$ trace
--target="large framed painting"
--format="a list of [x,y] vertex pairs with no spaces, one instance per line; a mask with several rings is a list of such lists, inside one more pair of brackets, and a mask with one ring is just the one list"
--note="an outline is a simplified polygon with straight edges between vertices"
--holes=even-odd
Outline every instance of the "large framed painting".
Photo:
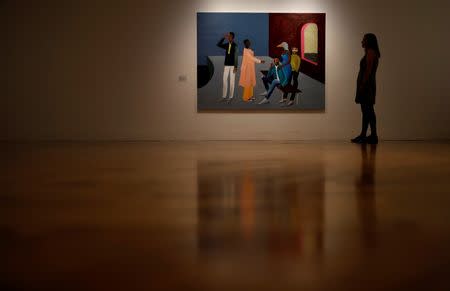
[[197,14],[197,107],[199,111],[220,110],[218,111],[237,110],[253,111],[276,110],[310,110],[323,111],[325,107],[325,25],[326,15],[322,13],[216,13],[202,12]]

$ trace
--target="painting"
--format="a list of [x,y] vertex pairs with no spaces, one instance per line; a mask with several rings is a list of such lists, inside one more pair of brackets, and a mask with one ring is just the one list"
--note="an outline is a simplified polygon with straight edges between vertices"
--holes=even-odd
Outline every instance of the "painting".
[[230,13],[198,12],[197,18],[197,111],[240,111],[280,111],[305,110],[324,111],[325,107],[325,21],[326,15],[322,13]]

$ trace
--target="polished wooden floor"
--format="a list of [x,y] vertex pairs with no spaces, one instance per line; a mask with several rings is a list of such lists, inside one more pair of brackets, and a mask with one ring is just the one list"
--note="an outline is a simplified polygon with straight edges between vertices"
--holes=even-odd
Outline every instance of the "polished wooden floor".
[[404,142],[387,142],[374,146],[360,146],[347,143],[243,142],[137,143],[67,143],[1,144],[0,245],[0,290],[291,290],[450,290],[450,143]]

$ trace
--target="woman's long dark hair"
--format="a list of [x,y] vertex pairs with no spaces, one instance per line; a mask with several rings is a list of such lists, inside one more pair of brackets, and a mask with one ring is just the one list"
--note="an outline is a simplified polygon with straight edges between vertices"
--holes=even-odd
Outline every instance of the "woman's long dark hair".
[[382,57],[381,56],[380,52],[376,35],[372,33],[366,33],[364,37],[366,40],[367,44],[366,48],[369,49],[373,49],[377,53],[378,57]]

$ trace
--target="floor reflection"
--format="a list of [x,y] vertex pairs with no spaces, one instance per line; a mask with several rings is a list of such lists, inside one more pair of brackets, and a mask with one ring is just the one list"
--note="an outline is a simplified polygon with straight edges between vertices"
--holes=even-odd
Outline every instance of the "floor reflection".
[[198,161],[198,246],[201,255],[273,255],[279,258],[285,256],[317,256],[321,254],[323,249],[324,196],[324,170],[323,165],[320,161],[311,165],[301,165],[287,162],[265,161],[231,162],[213,161]]
[[377,243],[377,237],[376,228],[377,224],[376,209],[376,191],[375,187],[376,183],[375,176],[375,166],[377,145],[361,145],[361,166],[360,175],[356,180],[355,184],[356,188],[356,192],[357,212],[359,220],[361,224],[361,237],[363,246],[367,248],[375,247]]

